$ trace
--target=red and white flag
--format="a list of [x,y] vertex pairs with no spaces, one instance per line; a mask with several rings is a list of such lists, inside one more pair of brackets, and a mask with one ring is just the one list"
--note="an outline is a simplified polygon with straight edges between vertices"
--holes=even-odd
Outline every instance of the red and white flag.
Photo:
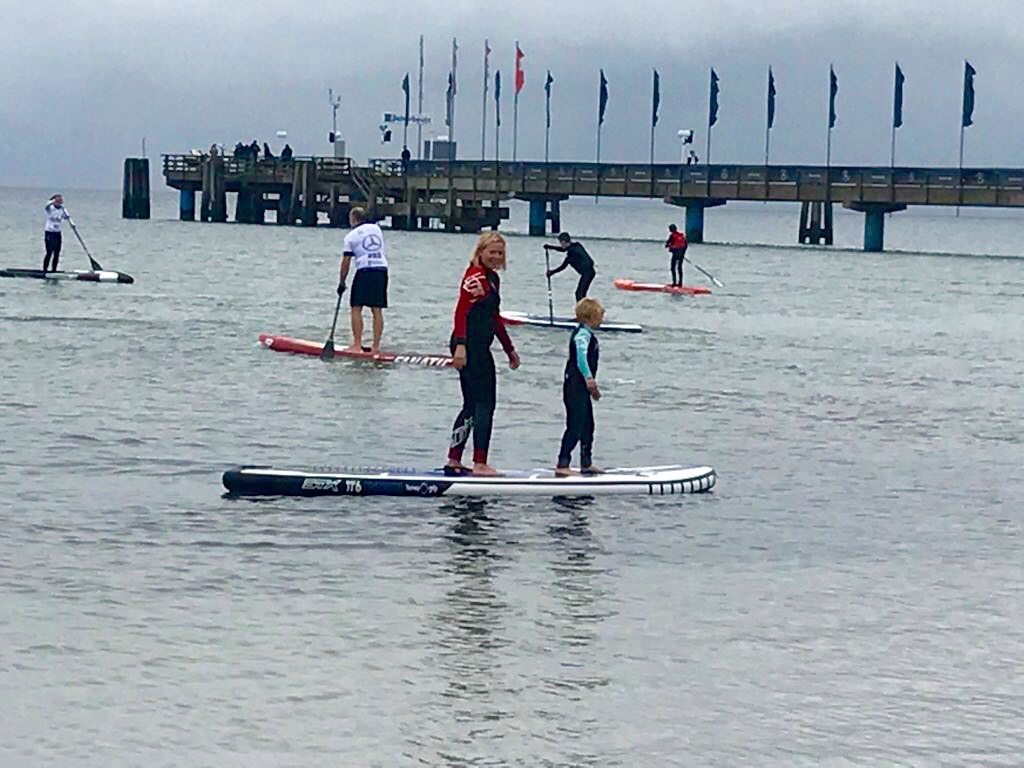
[[515,93],[518,94],[523,88],[525,81],[525,74],[522,68],[522,59],[524,58],[524,54],[521,50],[517,41],[516,45],[515,64]]

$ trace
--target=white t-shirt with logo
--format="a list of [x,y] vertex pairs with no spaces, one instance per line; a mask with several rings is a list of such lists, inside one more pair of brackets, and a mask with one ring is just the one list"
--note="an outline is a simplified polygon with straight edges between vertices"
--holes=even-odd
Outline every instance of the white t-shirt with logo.
[[374,223],[364,223],[352,229],[345,237],[343,253],[351,255],[354,259],[356,271],[369,268],[380,268],[387,269],[388,265],[384,244],[383,234],[379,226]]
[[66,217],[66,213],[63,207],[59,207],[49,202],[45,207],[46,217],[45,231],[50,232],[55,232],[59,233],[61,230],[61,223]]

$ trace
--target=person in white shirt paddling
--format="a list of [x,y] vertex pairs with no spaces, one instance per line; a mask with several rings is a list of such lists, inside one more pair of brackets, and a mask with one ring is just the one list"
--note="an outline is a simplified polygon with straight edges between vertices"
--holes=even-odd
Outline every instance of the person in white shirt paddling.
[[50,271],[51,259],[52,257],[52,271],[57,272],[62,244],[61,223],[69,217],[63,207],[63,197],[59,194],[54,194],[45,207],[46,219],[44,236],[45,252],[43,267],[43,273]]
[[[355,207],[350,210],[349,221],[353,228],[345,237],[338,289],[339,297],[344,293],[352,261],[355,260],[355,269],[350,296],[352,335],[352,342],[346,351],[379,354],[384,322],[383,309],[387,307],[388,267],[382,231],[378,225],[366,221],[367,214],[364,208]],[[367,350],[362,346],[363,326],[362,307],[371,308],[373,339],[371,347]]]

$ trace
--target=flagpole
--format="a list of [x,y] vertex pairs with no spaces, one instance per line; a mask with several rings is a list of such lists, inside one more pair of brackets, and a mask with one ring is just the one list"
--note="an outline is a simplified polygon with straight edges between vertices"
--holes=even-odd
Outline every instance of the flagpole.
[[657,105],[655,101],[658,89],[657,80],[658,75],[656,69],[652,81],[652,112],[650,138],[650,159],[652,186],[653,189],[653,171],[654,159],[655,137],[655,123],[657,111]]
[[495,223],[492,227],[493,230],[497,230],[500,224],[500,110],[500,69],[495,72],[495,99],[496,103],[495,110],[495,195],[494,199],[495,219]]
[[[549,163],[549,150],[550,128],[549,122],[546,126],[545,135],[545,164]],[[548,102],[550,102],[550,96],[548,96]]]
[[[424,36],[420,34],[419,43],[419,63],[418,86],[418,116],[422,117],[423,111],[423,90],[424,68]],[[418,121],[417,126],[417,135],[418,157],[421,161],[423,158],[422,127],[422,121]]]
[[764,203],[767,204],[770,190],[769,185],[769,159],[770,137],[770,127],[766,121],[765,144],[765,199]]
[[[546,165],[549,161],[549,149],[550,127],[550,102],[551,98],[550,83],[546,81],[546,117],[545,140],[545,153],[544,160]],[[548,73],[548,78],[550,78],[550,70]]]
[[895,146],[896,132],[895,119],[892,127],[891,150],[891,169],[894,169],[895,165]]
[[654,198],[655,186],[654,159],[655,151],[655,129],[660,96],[659,91],[660,89],[657,70],[654,70],[654,75],[652,79],[652,108],[650,138],[650,193]]
[[410,115],[409,103],[410,99],[409,90],[409,81],[408,74],[407,72],[404,80],[405,110],[405,115],[403,131],[403,150],[407,149],[408,135],[408,130]]
[[514,109],[513,132],[513,155],[512,159],[514,163],[517,158],[517,134],[518,112],[518,104],[519,96],[518,92],[515,92],[514,97]]
[[600,73],[600,79],[598,112],[596,169],[597,179],[595,194],[595,205],[599,204],[599,199],[601,188],[601,171],[600,167],[601,149],[602,128],[604,116],[604,111],[607,101],[607,82],[601,68]]
[[483,87],[482,122],[481,145],[481,160],[486,160],[486,131],[487,115],[488,83],[489,76],[488,67],[488,56],[490,51],[487,38],[485,40]]
[[959,150],[958,173],[958,203],[956,209],[956,216],[959,217],[960,207],[962,203],[963,189],[963,166],[964,144],[964,139],[965,127],[962,119],[960,129]]
[[455,160],[455,133],[456,111],[456,86],[453,72],[453,79],[451,99],[451,119],[450,124],[448,153],[450,162]]

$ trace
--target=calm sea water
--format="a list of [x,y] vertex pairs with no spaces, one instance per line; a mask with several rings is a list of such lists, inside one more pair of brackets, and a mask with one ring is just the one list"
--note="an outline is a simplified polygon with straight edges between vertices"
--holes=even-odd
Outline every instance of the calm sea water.
[[[733,206],[708,212],[707,237],[724,244],[691,247],[690,255],[727,285],[708,298],[615,292],[613,276],[665,281],[664,225],[682,213],[656,205],[570,205],[562,223],[587,243],[599,266],[594,292],[613,317],[644,324],[643,336],[603,336],[596,458],[602,464],[709,463],[720,473],[716,492],[704,496],[559,502],[543,499],[460,502],[345,498],[244,501],[223,499],[219,474],[233,463],[438,465],[460,401],[452,372],[291,358],[256,347],[261,330],[320,340],[330,328],[339,231],[178,223],[174,198],[160,195],[151,222],[121,222],[117,194],[67,192],[67,205],[99,262],[137,276],[133,287],[0,280],[0,760],[9,766],[313,766],[1019,765],[1024,748],[1024,576],[1020,567],[1024,519],[1024,265],[1020,216],[907,212],[889,218],[886,254],[859,253],[861,217],[837,211],[837,249],[796,247],[796,207]],[[385,345],[394,351],[435,352],[446,344],[457,284],[475,238],[461,235],[388,233],[393,282]],[[501,467],[547,466],[553,461],[561,429],[560,378],[568,336],[543,330],[513,329],[524,367],[500,373],[493,461]],[[0,190],[0,265],[35,267],[40,260],[43,190]],[[545,312],[543,253],[536,238],[512,237],[503,306]],[[556,304],[568,312],[574,278],[555,278]],[[63,266],[87,264],[69,232]]]

